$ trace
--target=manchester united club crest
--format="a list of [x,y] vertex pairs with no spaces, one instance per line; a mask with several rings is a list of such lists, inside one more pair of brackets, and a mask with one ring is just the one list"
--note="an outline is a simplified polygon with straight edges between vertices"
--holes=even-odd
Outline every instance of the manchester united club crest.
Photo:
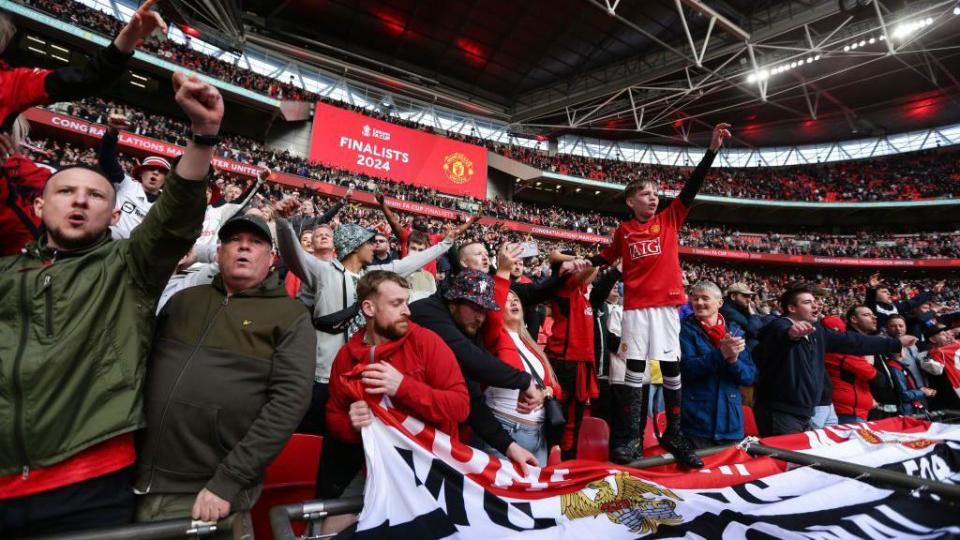
[[465,155],[459,152],[455,152],[446,156],[443,165],[443,169],[448,179],[457,184],[463,184],[471,180],[474,174],[474,167],[472,161]]
[[656,223],[651,226],[650,231],[653,234],[659,234],[661,229],[659,224],[657,223]]
[[682,500],[671,491],[645,482],[631,476],[625,472],[617,472],[613,478],[613,482],[607,479],[596,481],[589,484],[583,490],[561,496],[561,511],[568,519],[595,518],[603,514],[612,522],[626,526],[634,533],[646,534],[655,533],[660,525],[674,525],[682,523],[683,519],[676,511],[676,502]]

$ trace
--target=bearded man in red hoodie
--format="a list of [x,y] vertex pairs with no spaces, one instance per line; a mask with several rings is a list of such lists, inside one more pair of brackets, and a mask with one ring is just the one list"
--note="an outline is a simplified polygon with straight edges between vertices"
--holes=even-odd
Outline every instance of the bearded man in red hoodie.
[[366,392],[374,396],[387,395],[393,407],[455,438],[458,423],[465,421],[469,413],[469,394],[459,366],[451,350],[437,334],[410,321],[408,282],[391,271],[372,271],[362,277],[357,284],[357,298],[367,322],[366,327],[357,332],[339,351],[333,362],[330,380],[330,396],[326,410],[328,426],[331,435],[349,443],[360,443],[360,429],[371,423],[373,417],[367,402],[352,398],[342,378],[358,364],[366,364],[361,379]]

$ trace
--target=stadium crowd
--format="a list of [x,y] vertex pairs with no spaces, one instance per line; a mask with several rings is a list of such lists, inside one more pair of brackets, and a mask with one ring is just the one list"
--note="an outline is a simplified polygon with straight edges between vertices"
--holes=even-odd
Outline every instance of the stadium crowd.
[[[225,109],[218,89],[180,72],[171,77],[176,103],[187,118],[184,153],[172,162],[158,155],[135,162],[118,154],[119,133],[128,121],[113,116],[95,154],[51,141],[44,147],[29,142],[21,112],[33,106],[97,95],[124,73],[135,49],[165,24],[148,0],[86,66],[53,70],[0,67],[0,99],[2,176],[0,180],[0,337],[4,391],[0,393],[0,423],[10,430],[0,441],[0,534],[21,537],[180,518],[217,522],[241,536],[250,529],[250,510],[259,498],[265,471],[296,430],[324,435],[316,496],[327,499],[362,492],[363,429],[374,421],[381,397],[388,397],[391,407],[526,470],[545,465],[550,448],[558,445],[564,458],[576,458],[582,419],[588,407],[611,422],[611,460],[629,464],[645,456],[643,437],[650,391],[662,394],[666,426],[657,443],[687,469],[704,467],[694,449],[739,441],[745,436],[741,391],[753,408],[761,435],[796,433],[838,422],[851,423],[957,405],[957,277],[946,280],[761,273],[701,265],[679,266],[679,232],[732,126],[715,125],[705,157],[684,180],[675,199],[658,211],[658,179],[641,179],[625,186],[625,202],[633,216],[612,224],[612,243],[600,250],[578,245],[536,245],[497,224],[477,225],[479,215],[451,224],[398,215],[385,204],[386,181],[353,178],[351,183],[375,188],[376,206],[351,205],[352,189],[337,201],[267,183],[273,170],[298,166],[266,153],[258,179],[238,179],[212,170]],[[12,21],[0,13],[0,53],[13,35]],[[327,519],[323,527],[346,528],[346,520]],[[50,168],[30,157],[58,161]]]
[[[726,226],[706,225],[694,222],[687,224],[681,232],[680,245],[685,246],[763,253],[870,258],[960,258],[960,232],[954,231],[901,234],[859,230],[844,234],[810,231],[770,232],[738,231]],[[236,138],[224,137],[223,148],[218,149],[219,155],[242,162],[272,164],[275,170],[306,175],[322,182],[364,190],[375,182],[386,195],[399,199],[418,202],[459,211],[469,211],[479,208],[480,200],[447,195],[427,188],[401,183],[389,183],[345,170],[313,164],[306,170],[285,160],[282,156],[265,149],[257,155],[239,153],[230,146]],[[530,203],[492,199],[483,202],[482,216],[605,236],[612,233],[618,221],[618,217],[552,206],[546,207]],[[64,163],[96,163],[96,149],[84,149],[52,139],[36,139],[28,152],[35,161],[49,164],[55,168]],[[154,137],[173,143],[185,144],[186,126],[149,122],[149,117],[134,109],[118,105],[111,108],[130,119],[130,131],[137,134]],[[84,106],[80,105],[63,108],[69,112],[88,121],[106,122],[105,115],[87,113]],[[220,181],[249,187],[249,181],[218,170]],[[324,206],[323,196],[311,190],[304,190],[317,208]],[[128,168],[135,166],[134,158],[124,158]],[[440,230],[439,221],[435,219],[431,229]],[[293,194],[294,188],[286,188],[286,194]]]
[[[705,193],[738,198],[813,201],[874,201],[949,198],[960,196],[960,159],[940,159],[941,149],[860,161],[785,167],[729,168],[718,169],[709,175]],[[559,153],[551,155],[544,151],[486,140],[478,137],[444,132],[379,111],[334,101],[302,89],[292,84],[261,75],[168,40],[152,40],[145,42],[144,48],[170,61],[245,88],[282,99],[319,101],[350,109],[382,120],[484,146],[491,150],[546,171],[621,184],[626,184],[640,177],[657,179],[663,189],[677,190],[690,171],[682,167],[641,164],[617,159],[602,159]],[[53,0],[18,0],[105,35],[115,35],[123,23],[110,15],[77,2],[60,2]],[[233,137],[229,146],[240,155],[250,157],[263,145],[247,138]],[[165,140],[179,137],[178,133],[159,128]],[[162,120],[161,124],[171,125],[169,120]],[[310,167],[301,163],[300,170]]]

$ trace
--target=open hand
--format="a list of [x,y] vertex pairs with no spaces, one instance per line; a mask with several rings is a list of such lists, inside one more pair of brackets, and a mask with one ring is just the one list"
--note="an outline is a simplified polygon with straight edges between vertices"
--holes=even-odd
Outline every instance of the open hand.
[[121,52],[129,54],[157,29],[166,34],[167,26],[160,14],[150,10],[159,0],[146,0],[136,11],[114,40],[114,44]]

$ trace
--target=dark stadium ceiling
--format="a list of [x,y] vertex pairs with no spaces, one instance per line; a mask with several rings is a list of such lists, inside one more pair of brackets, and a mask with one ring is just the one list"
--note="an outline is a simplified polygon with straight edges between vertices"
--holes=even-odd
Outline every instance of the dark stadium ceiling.
[[[960,20],[956,0],[902,1],[898,0],[812,0],[758,1],[736,0],[530,0],[526,1],[354,0],[237,0],[216,3],[227,6],[218,9],[225,34],[244,26],[247,41],[270,39],[423,86],[435,93],[461,96],[496,112],[493,117],[513,123],[513,131],[554,135],[569,134],[667,144],[704,144],[710,125],[725,119],[736,126],[737,143],[748,146],[790,145],[886,134],[960,122]],[[800,62],[784,72],[771,72],[775,67]],[[750,73],[759,74],[762,80],[747,80]]]

